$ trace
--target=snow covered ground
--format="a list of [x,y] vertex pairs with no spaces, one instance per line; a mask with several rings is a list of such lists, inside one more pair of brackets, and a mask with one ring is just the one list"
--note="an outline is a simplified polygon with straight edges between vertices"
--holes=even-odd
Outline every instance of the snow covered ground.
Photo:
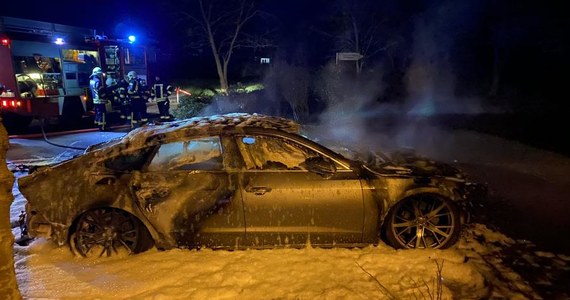
[[[545,297],[554,283],[554,277],[562,273],[567,275],[570,269],[570,256],[538,250],[529,251],[525,241],[517,241],[482,224],[470,224],[457,246],[446,250],[395,250],[383,244],[360,249],[320,249],[316,248],[236,251],[188,250],[151,251],[125,258],[86,259],[74,256],[67,247],[57,247],[49,241],[41,239],[33,241],[29,246],[14,245],[16,269],[19,286],[23,297],[29,299],[118,299],[401,299],[437,299],[440,292],[443,299],[478,299],[485,298],[534,299]],[[500,162],[511,168],[523,168],[527,172],[547,177],[563,171],[569,160],[494,137],[466,132],[454,132],[451,140],[448,132],[435,128],[425,128],[421,131],[388,137],[392,142],[417,148],[421,153],[433,156],[451,155],[447,159],[490,164]],[[49,146],[41,141],[18,140],[11,140],[8,156],[9,167],[15,171],[21,165],[49,163],[69,158],[81,151]],[[94,132],[51,139],[62,143],[82,147],[123,134]],[[508,249],[516,249],[517,263],[533,266],[544,273],[539,282],[529,282],[512,268],[512,259],[503,257]],[[13,191],[15,198],[11,211],[11,221],[15,223],[26,202],[15,186]],[[530,169],[515,156],[522,151],[527,159],[541,160],[549,166],[556,165],[559,169],[538,170],[536,164]],[[470,147],[484,145],[476,155],[471,151],[462,151],[461,147]],[[433,143],[441,149],[455,149],[455,156],[445,151],[433,152]],[[420,141],[413,136],[426,134],[429,129],[430,139]],[[15,227],[13,232],[16,237],[20,236],[19,228]],[[568,298],[568,294],[563,294],[556,297]],[[17,177],[25,173],[16,171]],[[545,288],[539,291],[536,286]]]
[[[385,298],[389,299],[434,298],[437,291],[437,263],[442,269],[442,298],[478,299],[493,296],[511,298],[537,298],[536,294],[517,274],[500,264],[499,260],[492,262],[485,261],[493,256],[493,243],[501,244],[510,242],[508,238],[478,225],[470,230],[471,237],[465,239],[455,249],[442,251],[410,251],[396,250],[384,245],[359,249],[297,249],[229,251],[203,250],[199,251],[179,250],[161,251],[153,250],[133,257],[89,260],[73,256],[67,248],[57,248],[49,242],[40,240],[27,247],[15,246],[18,283],[25,298],[71,298],[194,299],[354,299]],[[509,281],[496,280],[497,271]],[[484,245],[476,241],[475,236],[485,240]]]

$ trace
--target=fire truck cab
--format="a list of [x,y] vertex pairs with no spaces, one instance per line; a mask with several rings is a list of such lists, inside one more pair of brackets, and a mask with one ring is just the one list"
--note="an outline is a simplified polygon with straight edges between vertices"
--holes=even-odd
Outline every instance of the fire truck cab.
[[[140,78],[144,79],[148,76],[147,59],[147,48],[128,39],[112,39],[97,34],[96,30],[59,24],[9,17],[0,17],[0,100],[0,110],[4,124],[8,130],[22,130],[28,127],[33,118],[44,119],[56,118],[60,121],[72,124],[79,121],[91,111],[93,106],[89,89],[89,78],[93,68],[98,66],[102,68],[106,78],[112,77],[119,81],[130,71],[136,71]],[[113,109],[110,102],[108,109]]]

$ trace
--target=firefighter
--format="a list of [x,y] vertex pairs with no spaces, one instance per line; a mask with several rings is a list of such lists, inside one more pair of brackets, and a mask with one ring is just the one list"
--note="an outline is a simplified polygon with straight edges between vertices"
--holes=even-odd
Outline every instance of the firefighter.
[[131,105],[127,90],[129,84],[125,79],[121,79],[118,83],[115,92],[115,100],[119,103],[120,107],[120,118],[123,122],[128,122],[130,125],[132,119],[131,112]]
[[131,129],[142,125],[144,119],[146,119],[146,102],[143,97],[144,90],[144,86],[142,84],[135,71],[131,71],[127,74],[128,82],[128,86],[127,91],[130,104],[131,108]]
[[105,84],[106,82],[105,92],[106,98],[110,104],[111,105],[107,105],[107,109],[112,111],[107,111],[107,113],[114,112],[119,108],[120,108],[120,102],[118,101],[119,97],[118,96],[118,92],[119,86],[117,80],[111,76],[110,76],[106,79]]
[[141,86],[140,84],[141,89],[140,90],[144,103],[144,109],[141,105],[141,110],[142,108],[143,112],[141,115],[141,120],[143,123],[148,122],[148,120],[147,103],[150,102],[151,96],[151,91],[146,81],[147,80],[141,79],[140,82]]
[[89,77],[90,81],[90,85],[89,85],[92,95],[95,112],[95,123],[98,127],[100,131],[104,131],[106,124],[106,105],[107,101],[105,98],[105,89],[104,85],[102,81],[103,77],[103,73],[101,67],[95,67],[92,71],[92,75]]
[[159,76],[155,76],[155,81],[152,87],[152,97],[156,100],[160,116],[160,121],[169,121],[171,118],[170,111],[169,113],[170,105],[169,96],[173,93],[173,89],[172,85],[163,82]]
[[117,80],[111,77],[108,77],[105,82],[106,86],[105,89],[105,93],[107,97],[107,101],[108,99],[112,104],[116,103],[115,99],[115,95],[117,91],[118,87]]

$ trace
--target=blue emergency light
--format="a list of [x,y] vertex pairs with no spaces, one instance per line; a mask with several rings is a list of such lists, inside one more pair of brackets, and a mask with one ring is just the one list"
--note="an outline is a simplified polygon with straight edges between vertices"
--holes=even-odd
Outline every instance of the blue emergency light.
[[134,43],[136,40],[136,36],[132,35],[130,35],[129,34],[128,39],[130,43]]

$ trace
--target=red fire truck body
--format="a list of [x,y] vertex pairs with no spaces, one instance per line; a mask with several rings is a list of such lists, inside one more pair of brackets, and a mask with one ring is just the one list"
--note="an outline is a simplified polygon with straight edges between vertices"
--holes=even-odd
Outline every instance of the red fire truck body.
[[147,65],[147,50],[144,46],[130,42],[126,39],[110,39],[102,35],[97,35],[95,30],[58,24],[8,17],[0,17],[0,84],[4,85],[4,90],[0,95],[0,109],[6,128],[27,127],[33,118],[49,118],[58,117],[64,120],[77,120],[92,109],[92,103],[89,91],[89,78],[93,68],[98,66],[102,68],[107,78],[112,77],[118,80],[124,78],[129,71],[136,71],[140,78],[146,79],[148,70]]

